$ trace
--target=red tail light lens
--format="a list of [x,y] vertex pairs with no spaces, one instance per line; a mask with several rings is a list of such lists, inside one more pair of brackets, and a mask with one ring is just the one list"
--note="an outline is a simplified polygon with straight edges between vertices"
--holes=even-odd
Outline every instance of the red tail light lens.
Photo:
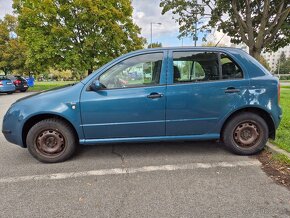
[[3,85],[2,81],[0,81],[0,87],[4,86]]
[[20,85],[21,83],[21,81],[19,80],[17,80],[15,81],[14,82],[15,85]]

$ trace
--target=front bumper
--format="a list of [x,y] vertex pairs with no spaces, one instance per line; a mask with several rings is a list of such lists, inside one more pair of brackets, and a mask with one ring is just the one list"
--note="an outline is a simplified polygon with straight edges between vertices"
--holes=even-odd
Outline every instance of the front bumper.
[[21,117],[18,110],[14,110],[12,111],[9,109],[5,115],[3,121],[2,128],[2,132],[7,141],[8,141],[11,143],[24,147],[22,137],[22,115]]

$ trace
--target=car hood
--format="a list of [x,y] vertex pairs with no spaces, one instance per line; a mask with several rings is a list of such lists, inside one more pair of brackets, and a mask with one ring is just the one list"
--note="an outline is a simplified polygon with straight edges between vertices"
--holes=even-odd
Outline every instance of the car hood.
[[70,84],[59,87],[44,91],[38,92],[34,94],[27,96],[17,100],[15,103],[28,103],[41,104],[43,101],[48,100],[52,103],[70,100],[71,101],[78,101],[80,93],[84,85],[84,84],[80,82],[76,84]]

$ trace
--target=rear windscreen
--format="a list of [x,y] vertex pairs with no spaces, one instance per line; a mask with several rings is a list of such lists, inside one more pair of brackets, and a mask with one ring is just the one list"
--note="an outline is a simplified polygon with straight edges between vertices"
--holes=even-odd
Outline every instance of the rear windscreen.
[[9,79],[5,76],[0,76],[0,80],[7,80]]

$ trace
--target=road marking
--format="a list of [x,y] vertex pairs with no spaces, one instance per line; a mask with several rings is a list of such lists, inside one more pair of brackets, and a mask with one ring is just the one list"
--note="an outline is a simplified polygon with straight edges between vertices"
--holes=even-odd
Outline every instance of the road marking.
[[249,161],[226,162],[206,163],[194,163],[182,164],[170,165],[150,166],[146,166],[138,168],[122,168],[104,169],[89,171],[78,172],[64,173],[59,173],[43,175],[33,175],[29,176],[11,177],[1,178],[0,183],[12,183],[28,181],[51,180],[57,180],[82,177],[95,176],[115,175],[126,174],[143,173],[147,172],[166,171],[188,170],[199,169],[204,169],[215,168],[219,167],[226,168],[242,167],[249,166],[259,166],[262,164],[256,160],[251,160]]

